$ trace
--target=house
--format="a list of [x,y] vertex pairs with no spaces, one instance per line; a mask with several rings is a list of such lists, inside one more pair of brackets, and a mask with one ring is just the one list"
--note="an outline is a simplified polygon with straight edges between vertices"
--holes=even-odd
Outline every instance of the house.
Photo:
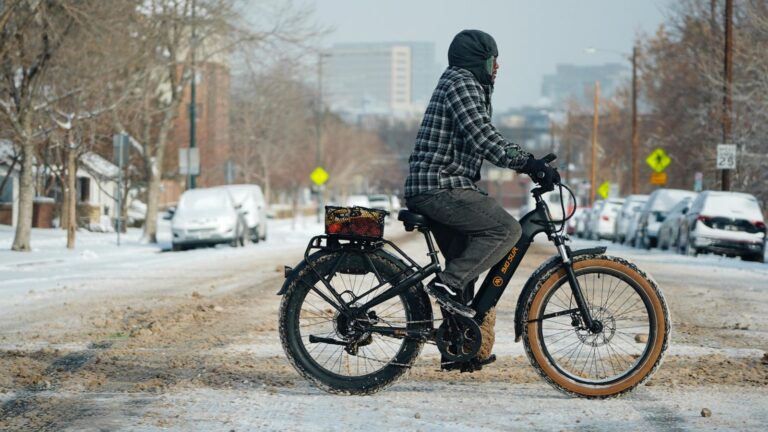
[[113,225],[112,221],[117,217],[117,200],[119,171],[118,167],[94,152],[87,152],[80,157],[80,162],[77,172],[77,190],[78,224],[92,230],[111,230]]
[[19,184],[20,161],[17,159],[15,150],[11,142],[6,140],[0,140],[0,224],[10,225],[15,226],[18,216]]
[[[77,199],[78,225],[93,230],[111,230],[116,213],[118,187],[117,183],[119,172],[117,166],[92,151],[82,155],[76,175],[76,195]],[[11,141],[0,140],[0,197],[0,224],[16,226],[18,217],[19,186],[20,164]],[[35,204],[55,200],[60,206],[61,196],[59,189],[55,188],[53,192],[53,198],[36,198]],[[51,213],[48,213],[46,224],[34,226],[50,226]]]

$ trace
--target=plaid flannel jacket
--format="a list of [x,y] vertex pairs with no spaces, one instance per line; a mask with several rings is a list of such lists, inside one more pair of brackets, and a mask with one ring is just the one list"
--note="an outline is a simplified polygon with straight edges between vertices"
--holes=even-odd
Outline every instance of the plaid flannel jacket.
[[490,122],[490,95],[469,71],[456,67],[448,67],[441,77],[431,99],[417,135],[415,147],[409,159],[410,170],[405,185],[405,196],[409,197],[435,189],[468,188],[479,190],[475,184],[480,178],[480,170],[484,159],[500,167],[515,169],[521,169],[531,155],[516,144],[506,141]]

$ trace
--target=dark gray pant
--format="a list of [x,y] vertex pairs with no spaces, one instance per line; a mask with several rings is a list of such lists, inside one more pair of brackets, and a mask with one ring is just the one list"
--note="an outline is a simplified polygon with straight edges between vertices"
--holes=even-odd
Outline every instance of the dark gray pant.
[[430,227],[446,262],[445,268],[441,276],[442,280],[455,288],[464,289],[465,300],[474,293],[464,287],[472,287],[480,274],[495,264],[511,250],[521,236],[521,227],[517,220],[502,208],[497,201],[478,191],[470,189],[441,189],[407,198],[406,205],[412,211],[423,215],[430,219]]

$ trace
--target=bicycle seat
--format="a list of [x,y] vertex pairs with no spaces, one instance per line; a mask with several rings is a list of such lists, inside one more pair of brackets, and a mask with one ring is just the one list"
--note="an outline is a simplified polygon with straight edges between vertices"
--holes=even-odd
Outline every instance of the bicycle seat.
[[405,209],[401,209],[398,214],[398,220],[403,221],[406,231],[412,231],[415,229],[428,228],[428,219],[424,216],[420,214],[416,213],[410,211]]

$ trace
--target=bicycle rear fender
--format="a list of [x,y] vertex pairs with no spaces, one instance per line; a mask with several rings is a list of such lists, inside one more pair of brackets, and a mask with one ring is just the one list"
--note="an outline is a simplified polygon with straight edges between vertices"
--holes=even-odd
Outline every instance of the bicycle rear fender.
[[[308,264],[306,260],[302,260],[297,266],[293,268],[286,266],[284,268],[284,272],[285,280],[280,290],[276,294],[280,296],[286,294],[288,288],[294,281],[302,271]],[[310,258],[314,259],[318,259],[323,256],[332,252],[325,250],[320,250],[310,255]]]
[[[562,258],[558,255],[553,255],[538,267],[530,276],[522,290],[518,298],[515,314],[515,342],[519,342],[522,336],[523,324],[523,310],[526,306],[529,297],[537,282],[540,277],[558,266],[562,265]],[[570,251],[570,258],[582,255],[600,255],[605,253],[608,248],[604,246]]]

